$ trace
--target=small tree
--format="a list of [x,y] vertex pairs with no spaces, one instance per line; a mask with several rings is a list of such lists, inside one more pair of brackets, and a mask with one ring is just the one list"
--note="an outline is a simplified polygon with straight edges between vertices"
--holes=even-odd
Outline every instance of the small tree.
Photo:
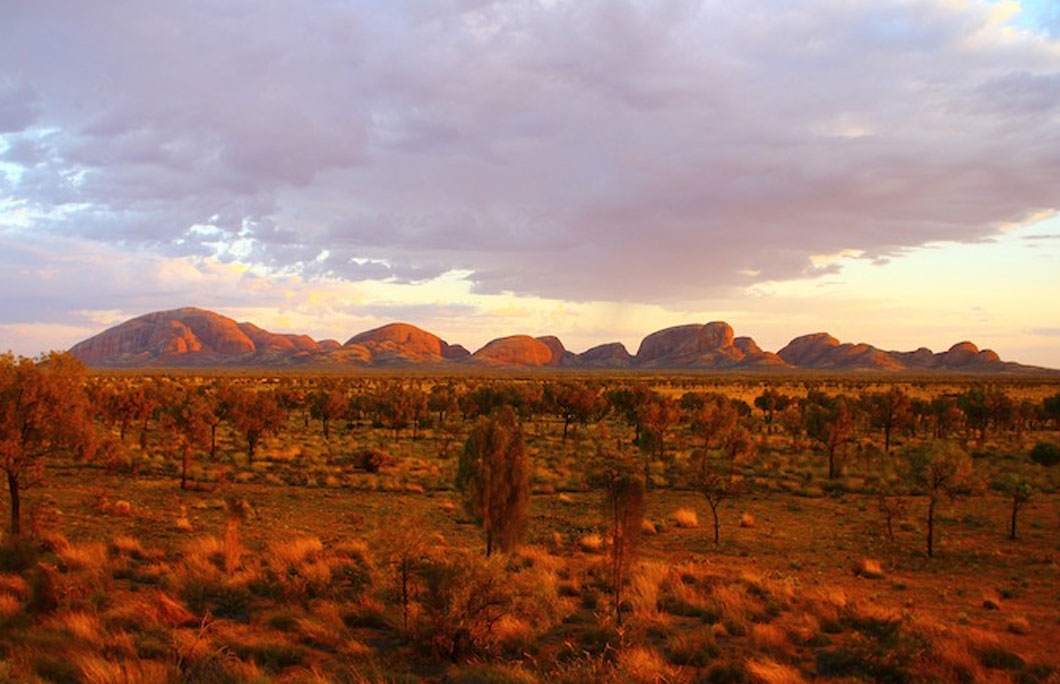
[[526,453],[523,437],[512,411],[506,407],[488,418],[480,418],[467,440],[459,461],[456,485],[463,492],[466,510],[483,529],[486,542],[486,556],[490,556],[495,546],[504,551],[515,549],[525,533],[528,523],[530,495],[530,463]]
[[712,441],[718,438],[724,438],[731,433],[736,426],[739,418],[737,410],[728,398],[720,394],[708,394],[697,405],[690,408],[692,431],[704,439],[704,448],[710,448]]
[[970,457],[959,445],[946,441],[934,441],[909,449],[906,453],[906,479],[914,488],[924,491],[928,497],[927,524],[927,552],[929,557],[933,557],[934,547],[934,529],[936,509],[943,495],[952,500],[970,494],[974,486],[973,466]]
[[192,451],[196,448],[205,448],[211,441],[211,421],[215,416],[205,398],[190,387],[180,387],[163,408],[160,418],[160,422],[163,428],[177,437],[181,458],[181,489],[187,489],[187,483]]
[[877,508],[885,522],[889,542],[894,542],[894,532],[893,525],[894,521],[903,519],[907,513],[908,505],[906,499],[895,494],[883,492],[878,494],[877,503]]
[[58,454],[80,451],[84,445],[95,443],[95,427],[89,417],[84,368],[75,358],[65,353],[53,352],[36,360],[24,357],[15,358],[11,353],[0,355],[0,469],[6,473],[10,507],[10,533],[16,536],[21,533],[21,495],[24,490],[42,482],[45,462]]
[[865,407],[868,413],[872,426],[882,430],[884,434],[885,453],[890,454],[892,430],[908,423],[912,417],[912,406],[910,398],[899,387],[892,387],[887,392],[872,393],[865,396]]
[[600,447],[597,456],[597,461],[590,476],[590,483],[603,492],[603,510],[608,519],[610,543],[610,565],[613,601],[617,625],[622,623],[622,594],[629,570],[635,558],[641,532],[646,505],[644,484],[636,472],[636,467],[632,460],[621,454],[614,454]]
[[804,425],[808,436],[818,442],[826,451],[828,458],[828,478],[833,479],[839,475],[839,449],[850,441],[853,431],[853,418],[845,401],[841,398],[830,399],[824,397],[818,402],[810,403],[804,413]]
[[394,574],[395,587],[402,610],[403,629],[407,633],[409,629],[409,609],[416,589],[417,571],[420,565],[427,558],[432,547],[432,536],[428,522],[419,516],[411,519],[402,519],[380,527],[377,533],[378,546],[383,550],[384,557]]
[[776,414],[784,410],[792,403],[792,398],[781,393],[773,387],[767,387],[761,395],[757,396],[754,400],[754,406],[760,409],[763,414],[763,419],[767,427],[767,432],[772,434],[772,428]]
[[750,432],[743,428],[739,428],[729,433],[725,441],[725,454],[728,461],[728,476],[729,480],[733,479],[737,462],[753,458],[757,451],[757,445]]
[[661,396],[655,396],[652,400],[642,405],[638,413],[642,427],[640,445],[644,455],[644,476],[646,489],[651,489],[650,466],[653,452],[659,461],[663,461],[665,454],[665,436],[668,430],[677,424],[681,414],[679,405],[675,400]]
[[718,513],[718,509],[723,502],[737,497],[742,493],[740,484],[730,475],[726,476],[716,465],[711,463],[708,454],[704,451],[694,483],[695,487],[705,498],[712,512],[714,528],[714,544],[720,544],[720,519]]
[[1001,480],[993,483],[993,488],[1007,497],[1011,504],[1011,509],[1009,539],[1017,540],[1017,522],[1018,514],[1025,504],[1029,502],[1034,492],[1033,484],[1020,474],[1013,473]]
[[322,434],[325,440],[330,440],[330,422],[344,414],[347,408],[347,399],[342,392],[335,388],[322,388],[310,394],[308,399],[310,417],[321,422]]
[[1060,464],[1060,447],[1056,444],[1049,442],[1040,441],[1035,444],[1030,453],[1030,459],[1038,465],[1045,467],[1054,467]]
[[252,463],[258,443],[266,436],[278,432],[282,426],[285,418],[285,413],[280,405],[270,393],[242,389],[233,393],[232,399],[233,403],[230,411],[233,424],[244,437],[247,445],[248,463]]

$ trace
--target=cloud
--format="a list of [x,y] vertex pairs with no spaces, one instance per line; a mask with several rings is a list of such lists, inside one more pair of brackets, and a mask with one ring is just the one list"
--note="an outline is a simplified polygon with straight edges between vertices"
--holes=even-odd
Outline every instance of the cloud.
[[753,280],[766,281],[833,273],[842,265],[813,266],[813,256],[854,252],[879,263],[911,247],[937,241],[974,241],[1059,203],[1053,179],[1060,177],[1060,140],[1054,133],[1060,94],[1060,43],[1043,35],[1008,29],[987,2],[814,0],[782,7],[764,0],[730,3],[601,0],[350,3],[322,0],[310,6],[273,0],[157,2],[42,0],[8,6],[0,33],[0,64],[18,65],[18,73],[0,77],[0,128],[6,142],[1,161],[18,166],[20,179],[4,192],[25,203],[35,225],[20,234],[31,245],[47,233],[159,255],[259,264],[276,273],[360,281],[424,282],[455,271],[467,273],[477,293],[511,292],[548,298],[677,304],[709,301]]

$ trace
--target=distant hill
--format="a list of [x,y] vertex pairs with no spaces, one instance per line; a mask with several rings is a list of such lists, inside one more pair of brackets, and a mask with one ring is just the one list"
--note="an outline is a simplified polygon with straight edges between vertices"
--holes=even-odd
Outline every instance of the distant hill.
[[460,364],[493,367],[597,369],[812,370],[902,372],[1023,373],[1047,370],[1004,361],[992,350],[980,350],[972,342],[961,342],[938,354],[924,347],[910,352],[886,351],[865,343],[843,343],[825,332],[796,337],[777,353],[762,350],[749,336],[737,337],[729,324],[721,321],[672,327],[646,335],[634,356],[619,342],[600,345],[579,354],[570,352],[556,336],[511,335],[494,339],[472,354],[460,344],[451,344],[433,334],[407,323],[392,323],[354,335],[343,344],[333,340],[315,340],[307,335],[276,333],[199,308],[191,307],[145,314],[108,329],[75,345],[70,351],[86,365],[104,367],[199,366],[274,366],[297,365],[377,367]]
[[232,319],[210,311],[192,307],[151,313],[132,319],[78,343],[69,351],[87,365],[112,366],[174,365],[219,365],[298,361],[338,346],[334,341],[317,342],[308,336],[270,333],[250,323],[238,323]]

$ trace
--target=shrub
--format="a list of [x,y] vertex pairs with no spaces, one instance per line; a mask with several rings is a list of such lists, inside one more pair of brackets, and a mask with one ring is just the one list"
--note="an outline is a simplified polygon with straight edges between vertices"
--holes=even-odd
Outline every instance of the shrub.
[[698,527],[698,518],[697,514],[693,509],[687,508],[679,508],[671,515],[675,525],[680,528],[694,528]]
[[879,561],[875,559],[863,558],[857,563],[854,571],[856,575],[868,579],[883,579],[885,576]]
[[1047,467],[1053,467],[1060,464],[1060,446],[1054,443],[1041,441],[1035,444],[1030,453],[1030,457],[1033,462],[1039,465]]

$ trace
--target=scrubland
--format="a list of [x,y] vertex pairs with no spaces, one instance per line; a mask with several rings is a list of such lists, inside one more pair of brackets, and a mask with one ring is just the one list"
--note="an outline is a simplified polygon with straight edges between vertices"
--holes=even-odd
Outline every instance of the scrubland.
[[[233,419],[218,421],[212,446],[195,440],[188,450],[157,407],[124,424],[97,401],[104,445],[89,459],[70,454],[50,459],[40,484],[25,491],[23,532],[0,543],[0,682],[451,682],[455,683],[592,682],[1059,682],[1060,665],[1060,466],[1040,465],[1028,457],[1035,444],[1060,442],[1057,426],[1047,413],[991,422],[980,432],[973,416],[955,417],[946,439],[967,453],[972,471],[967,488],[937,497],[932,557],[924,551],[929,490],[902,475],[907,451],[936,439],[934,425],[893,424],[890,454],[868,409],[860,413],[853,396],[899,388],[911,399],[953,395],[976,386],[954,379],[857,384],[719,378],[637,379],[675,402],[688,392],[715,392],[747,403],[730,426],[706,439],[693,402],[658,427],[665,439],[646,440],[650,416],[629,419],[603,405],[570,419],[554,406],[521,411],[519,425],[531,468],[527,529],[517,544],[486,556],[482,530],[457,487],[459,458],[479,410],[461,407],[457,397],[399,421],[351,400],[359,387],[376,387],[386,379],[160,378],[97,375],[92,382],[126,392],[167,382],[271,392],[286,384],[302,385],[301,399],[285,405],[280,426],[262,436],[252,455]],[[614,592],[613,529],[591,466],[607,449],[632,459],[651,483],[617,606]],[[786,429],[753,403],[767,387],[798,400],[814,390],[852,397],[849,431],[839,439],[807,424]],[[717,507],[719,536],[695,466],[705,459],[724,464],[726,493]],[[541,384],[541,379],[403,378],[399,384],[423,389],[449,382],[459,395],[480,385]],[[310,398],[320,382],[340,383],[344,409],[329,417],[328,436]],[[1059,391],[1055,383],[994,384],[1014,401],[1038,405]],[[583,381],[598,399],[629,378],[589,378]],[[1013,475],[1028,488],[1011,538]],[[748,445],[725,438],[738,429],[751,437]]]

